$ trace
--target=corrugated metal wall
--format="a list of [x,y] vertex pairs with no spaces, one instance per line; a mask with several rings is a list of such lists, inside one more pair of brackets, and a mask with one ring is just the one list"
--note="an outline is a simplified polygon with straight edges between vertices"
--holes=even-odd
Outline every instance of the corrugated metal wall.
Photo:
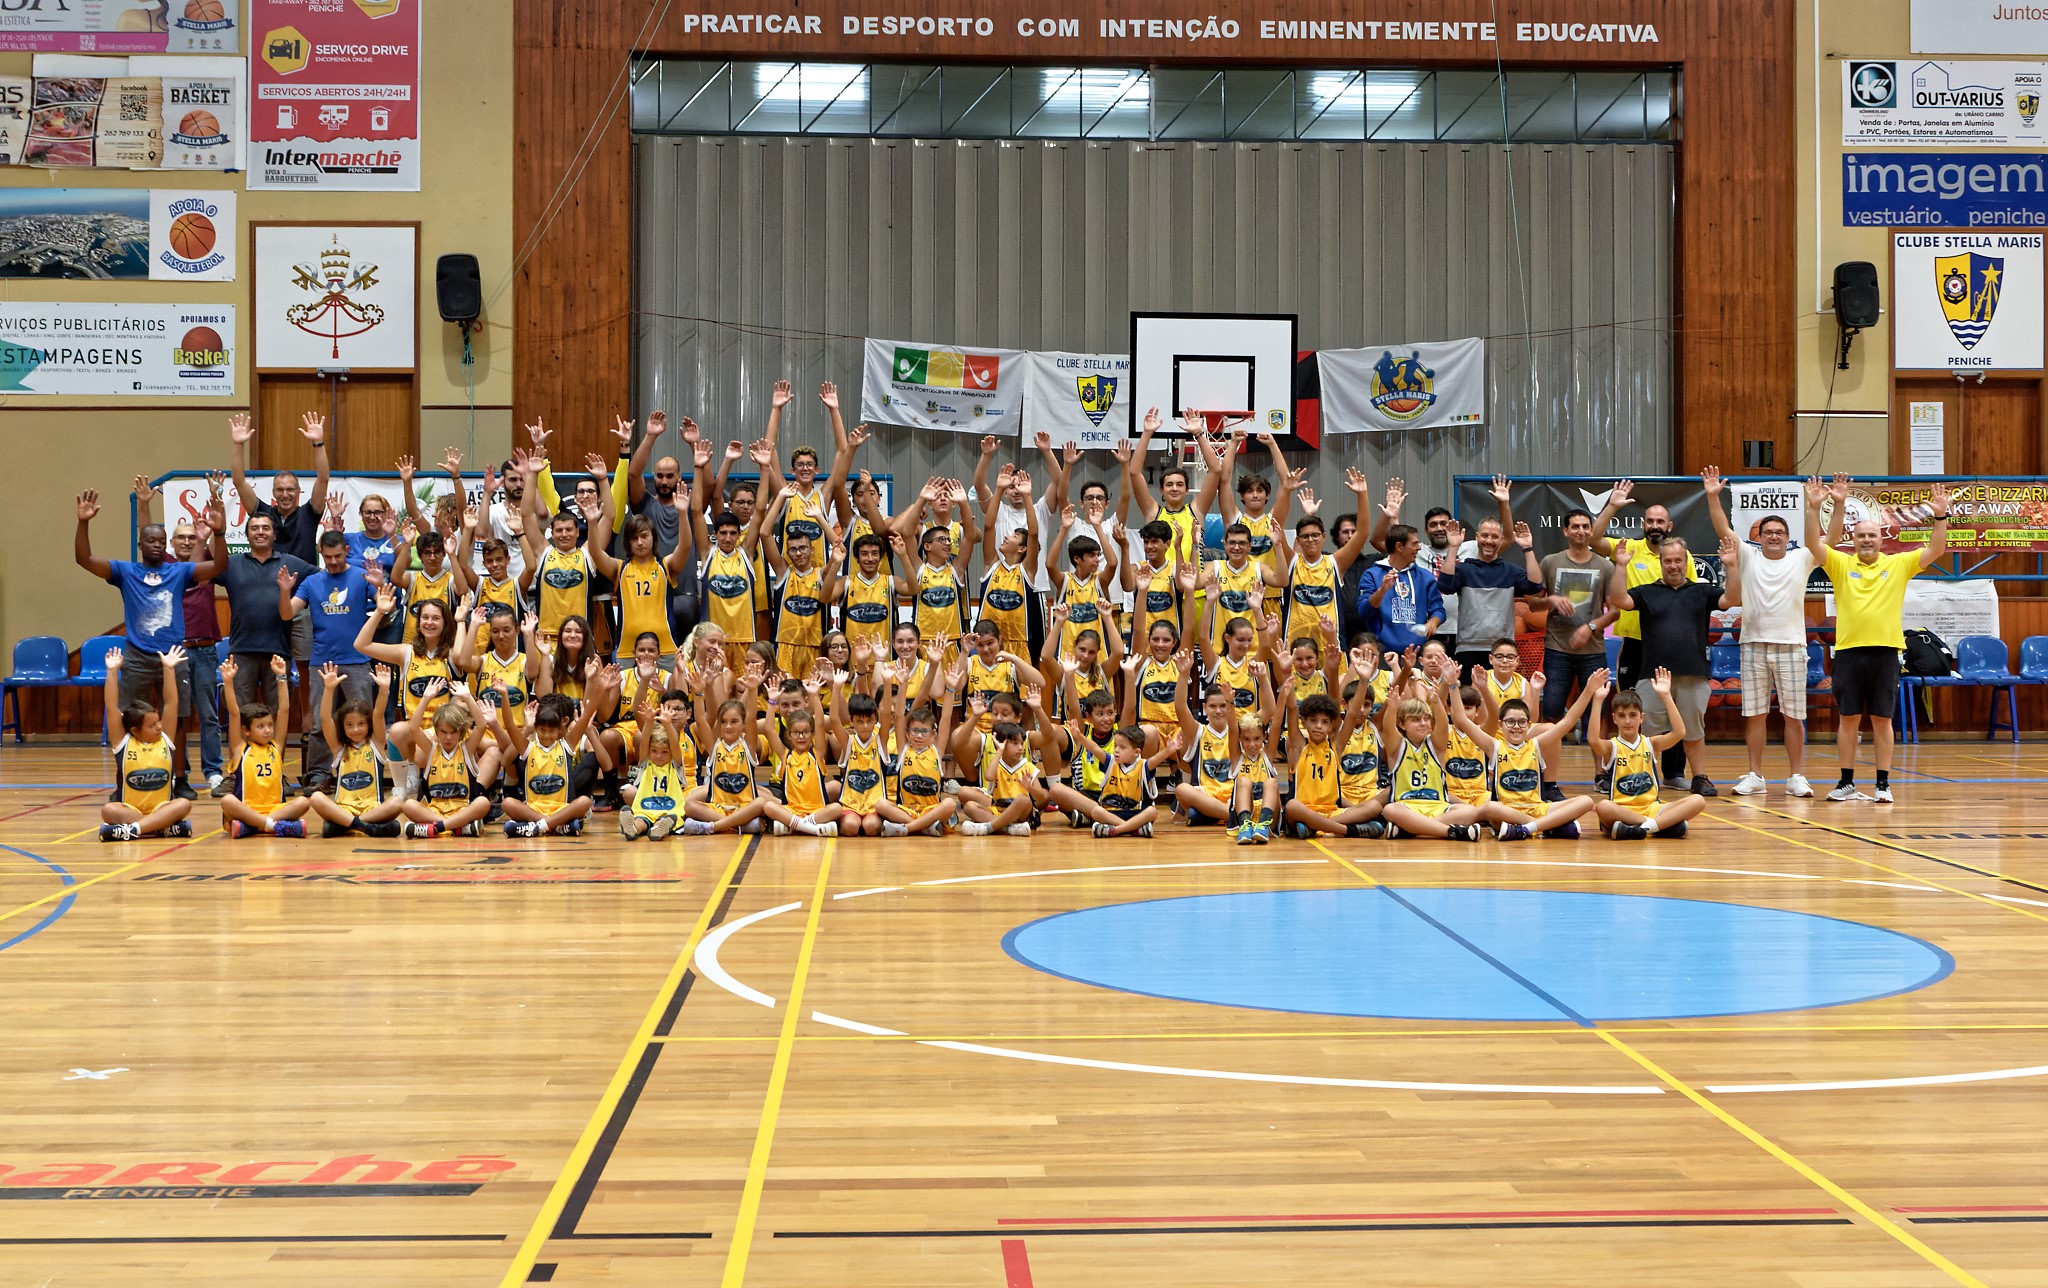
[[[1324,498],[1339,496],[1344,467],[1361,467],[1379,488],[1390,474],[1405,477],[1414,520],[1426,505],[1448,502],[1454,473],[1664,473],[1671,462],[1672,149],[1661,145],[1572,145],[996,142],[649,136],[635,139],[637,246],[636,409],[690,414],[718,439],[760,435],[772,382],[790,378],[800,394],[783,442],[829,444],[829,429],[813,393],[823,379],[839,383],[851,421],[858,404],[862,337],[1122,353],[1131,309],[1298,312],[1304,349],[1481,336],[1489,337],[1489,424],[1466,430],[1327,437],[1309,481]],[[861,464],[918,483],[933,475],[970,476],[975,439],[883,429]],[[1516,264],[1527,265],[1526,317]]]

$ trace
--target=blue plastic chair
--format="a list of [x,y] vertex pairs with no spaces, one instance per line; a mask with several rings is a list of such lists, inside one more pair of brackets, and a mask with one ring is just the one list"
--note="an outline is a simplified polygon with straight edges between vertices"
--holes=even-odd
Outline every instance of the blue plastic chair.
[[1609,635],[1605,641],[1606,665],[1612,683],[1619,685],[1619,660],[1622,644],[1621,637]]
[[[1739,703],[1741,692],[1740,646],[1736,644],[1714,644],[1709,646],[1709,680],[1713,687],[1710,699],[1733,699]],[[1731,686],[1727,685],[1730,680],[1736,682]]]
[[2048,636],[2029,636],[2021,643],[2019,675],[2022,683],[2037,683],[2048,684]]
[[18,744],[24,741],[23,724],[19,705],[20,689],[42,687],[67,687],[70,683],[67,643],[59,636],[33,636],[18,641],[14,647],[12,672],[0,682],[0,737],[11,726]]
[[1807,684],[1810,691],[1814,690],[1827,675],[1825,667],[1826,646],[1817,641],[1810,641],[1807,645]]
[[[1991,689],[1991,700],[1987,728],[1987,740],[1993,739],[1998,728],[2008,729],[2012,742],[2018,743],[2014,687],[2021,681],[2011,672],[2008,647],[2001,638],[1980,635],[1962,636],[1957,645],[1958,677],[1961,683]],[[2001,723],[1996,716],[2001,695],[2006,700],[2007,720]]]
[[[125,637],[120,635],[103,635],[93,637],[83,642],[79,650],[79,673],[68,681],[73,687],[97,689],[104,687],[107,677],[105,656],[109,651],[121,649],[125,644]],[[108,745],[109,739],[102,705],[102,746]]]

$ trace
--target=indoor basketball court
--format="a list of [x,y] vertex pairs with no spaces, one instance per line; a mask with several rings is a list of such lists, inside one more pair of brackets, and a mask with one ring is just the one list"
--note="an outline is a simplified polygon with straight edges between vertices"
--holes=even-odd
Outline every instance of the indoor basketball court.
[[2023,1142],[2041,1129],[2045,890],[2028,800],[2048,768],[2028,746],[1954,744],[1905,751],[1896,806],[1718,800],[1684,841],[1452,847],[1342,840],[1240,848],[1219,829],[1174,831],[1172,843],[1091,844],[1052,825],[1030,840],[699,839],[629,847],[607,827],[535,848],[486,839],[315,846],[222,837],[105,847],[94,836],[103,762],[89,749],[8,752],[3,948],[19,1019],[5,1074],[17,1126],[0,1197],[21,1199],[0,1249],[9,1282],[462,1283],[1038,1284],[1283,1282],[1423,1282],[1454,1259],[1462,1282],[1685,1284],[1711,1261],[1723,1283],[2030,1284],[2048,1261],[2048,1205]]

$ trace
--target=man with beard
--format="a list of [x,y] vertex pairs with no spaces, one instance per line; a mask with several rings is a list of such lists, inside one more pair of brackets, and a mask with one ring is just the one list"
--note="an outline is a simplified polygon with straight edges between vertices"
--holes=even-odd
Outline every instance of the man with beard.
[[[1426,510],[1422,527],[1423,542],[1419,546],[1415,563],[1432,574],[1440,576],[1454,558],[1470,559],[1477,553],[1477,541],[1465,541],[1455,550],[1449,541],[1454,521],[1449,509],[1439,506]],[[1391,554],[1388,544],[1390,525],[1400,524],[1400,512],[1406,497],[1403,479],[1390,478],[1385,500],[1376,517],[1369,540],[1371,547]],[[1455,651],[1459,626],[1457,600],[1452,596],[1443,596],[1443,618],[1434,637],[1450,652]]]
[[[313,661],[336,664],[341,676],[340,696],[343,702],[369,701],[375,696],[370,660],[357,650],[354,643],[375,602],[373,588],[362,567],[350,565],[348,539],[339,532],[323,533],[317,549],[322,563],[316,571],[299,578],[287,567],[278,569],[276,585],[278,616],[285,617],[310,612],[313,624]],[[333,749],[329,740],[339,734],[324,729],[320,702],[311,703],[308,736],[303,749],[302,780],[308,790],[333,791]]]
[[1542,693],[1542,721],[1553,724],[1564,718],[1575,687],[1590,683],[1594,675],[1605,667],[1604,632],[1619,613],[1606,605],[1607,589],[1615,571],[1610,561],[1592,552],[1593,518],[1585,509],[1573,508],[1564,514],[1565,549],[1544,557],[1539,564],[1551,609],[1546,629],[1543,668],[1547,680]]
[[[1463,526],[1447,521],[1443,557],[1437,569],[1447,614],[1460,623],[1456,634],[1458,674],[1465,677],[1476,667],[1486,667],[1494,645],[1515,639],[1515,599],[1541,592],[1541,571],[1533,550],[1533,538],[1526,525],[1515,526],[1510,507],[1510,486],[1506,475],[1495,475],[1491,490],[1501,513],[1480,521],[1471,553],[1466,553]],[[1522,553],[1511,562],[1500,557],[1511,533]]]
[[[275,549],[310,566],[317,562],[317,545],[329,493],[329,464],[325,444],[325,420],[315,412],[302,414],[300,432],[313,447],[316,476],[311,492],[302,494],[300,479],[288,469],[272,475],[271,501],[261,501],[246,475],[247,444],[254,435],[253,421],[245,412],[230,418],[231,450],[231,476],[246,515],[266,514],[273,521]],[[298,691],[304,692],[312,644],[312,619],[304,614],[291,622],[289,656],[299,680]],[[289,721],[280,713],[280,728]]]
[[[1682,728],[1683,740],[1677,745],[1692,764],[1692,778],[1673,784],[1667,771],[1666,783],[1705,798],[1719,794],[1705,771],[1705,717],[1710,691],[1708,641],[1712,613],[1741,606],[1740,545],[1730,536],[1723,538],[1719,550],[1726,576],[1724,590],[1699,582],[1693,574],[1693,562],[1681,538],[1666,537],[1658,549],[1658,578],[1648,583],[1626,588],[1626,566],[1618,564],[1608,592],[1611,606],[1638,615],[1643,677],[1635,688],[1643,709],[1643,731],[1654,738]],[[1661,691],[1653,677],[1662,677],[1666,686]],[[1675,709],[1683,720],[1671,717]]]
[[[1643,537],[1610,539],[1606,534],[1616,514],[1632,501],[1633,480],[1623,479],[1616,483],[1594,524],[1593,551],[1611,560],[1619,574],[1625,574],[1625,589],[1660,581],[1663,575],[1659,551],[1674,529],[1668,508],[1660,504],[1648,505],[1643,514]],[[1614,683],[1617,691],[1635,687],[1650,676],[1642,663],[1643,650],[1639,613],[1625,610],[1616,619],[1615,632],[1621,641]],[[1676,788],[1686,787],[1684,746],[1676,744],[1663,752],[1661,768],[1666,785]],[[1698,571],[1688,557],[1685,563],[1687,580],[1699,581]]]
[[[616,417],[614,432],[620,444],[620,459],[625,462],[612,479],[612,496],[622,535],[625,517],[635,514],[647,520],[654,534],[654,559],[665,564],[679,547],[692,548],[694,538],[675,501],[683,486],[679,461],[667,454],[652,462],[652,488],[647,479],[649,457],[669,427],[665,409],[650,413],[646,431],[634,445],[634,421]],[[695,579],[682,576],[671,580],[668,610],[674,636],[681,638],[695,622],[695,590],[684,585]],[[700,438],[698,425],[686,415],[681,421],[681,439],[693,448]],[[631,641],[621,640],[619,644],[629,652]]]

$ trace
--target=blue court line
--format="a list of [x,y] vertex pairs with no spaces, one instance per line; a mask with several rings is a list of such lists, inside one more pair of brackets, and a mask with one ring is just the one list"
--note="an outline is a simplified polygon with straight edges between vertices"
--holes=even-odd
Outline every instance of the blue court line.
[[1484,949],[1385,884],[1378,884],[1376,888],[1411,913],[1498,971],[1581,1028],[1595,1028],[1596,1024]]
[[[47,915],[32,927],[0,943],[0,951],[5,951],[37,935],[60,919],[70,911],[76,899],[76,894],[61,899]],[[67,887],[77,884],[76,879],[58,864],[43,857],[13,846],[0,845],[0,850],[6,850],[32,860],[52,870],[59,878],[62,886]]]

